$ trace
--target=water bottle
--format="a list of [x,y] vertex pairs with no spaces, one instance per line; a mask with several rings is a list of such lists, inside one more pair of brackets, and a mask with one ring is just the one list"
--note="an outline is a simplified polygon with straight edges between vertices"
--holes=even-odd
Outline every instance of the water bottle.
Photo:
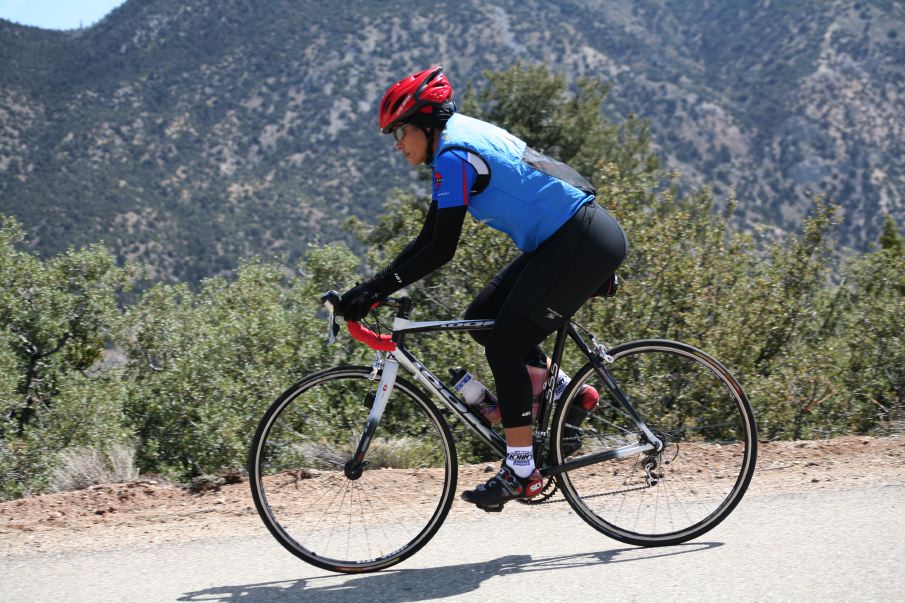
[[[544,384],[547,378],[548,372],[549,361],[546,355],[539,351],[527,359],[526,364],[531,382],[532,392],[532,418],[536,418],[539,408],[540,400]],[[572,380],[559,368],[557,374],[554,384],[554,401],[559,400],[565,390]]]
[[450,381],[456,393],[461,395],[469,406],[476,410],[488,425],[494,425],[501,422],[501,416],[497,399],[491,392],[463,367],[449,369]]
[[576,452],[582,447],[584,434],[581,425],[598,404],[599,395],[596,389],[584,383],[579,390],[578,397],[568,411],[562,437],[562,450],[564,457],[570,456]]
[[566,418],[566,422],[569,427],[578,428],[584,421],[590,413],[598,405],[599,395],[596,389],[584,383],[579,390],[578,398],[574,404],[570,408]]
[[571,382],[571,378],[565,374],[563,370],[559,368],[554,387],[554,400],[559,400],[566,389]]
[[532,400],[532,420],[536,419],[539,409],[541,396],[544,384],[547,378],[547,360],[545,356],[533,357],[526,361],[527,368],[531,382]]

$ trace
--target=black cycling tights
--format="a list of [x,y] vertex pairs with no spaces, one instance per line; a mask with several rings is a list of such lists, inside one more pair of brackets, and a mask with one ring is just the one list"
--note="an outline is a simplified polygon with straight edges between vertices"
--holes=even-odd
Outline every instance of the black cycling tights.
[[552,236],[534,251],[521,254],[494,277],[477,296],[465,312],[465,319],[495,319],[495,326],[487,332],[471,332],[472,336],[485,347],[485,353],[495,379],[504,428],[531,425],[531,384],[526,365],[526,359],[538,353],[540,343],[574,314],[581,306],[616,270],[626,256],[628,244],[622,229],[613,217],[595,202],[584,206]]

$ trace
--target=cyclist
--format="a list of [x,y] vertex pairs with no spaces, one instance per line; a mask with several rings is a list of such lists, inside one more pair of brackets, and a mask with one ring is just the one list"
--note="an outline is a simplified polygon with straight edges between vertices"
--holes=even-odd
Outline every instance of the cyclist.
[[543,479],[536,469],[532,451],[532,387],[526,362],[543,354],[538,345],[561,326],[593,294],[614,283],[613,274],[626,255],[628,242],[616,220],[595,202],[595,188],[573,168],[536,151],[504,129],[456,112],[450,84],[441,67],[435,66],[397,81],[384,95],[379,106],[380,131],[393,134],[396,147],[412,165],[429,164],[433,171],[433,196],[420,234],[385,268],[341,296],[340,310],[347,320],[356,321],[365,317],[375,302],[431,273],[454,257],[466,213],[509,235],[522,253],[495,276],[468,307],[465,319],[495,319],[492,330],[472,335],[482,344],[495,380],[508,452],[500,471],[492,479],[463,494],[463,499],[486,510],[500,510],[507,501],[540,494]]

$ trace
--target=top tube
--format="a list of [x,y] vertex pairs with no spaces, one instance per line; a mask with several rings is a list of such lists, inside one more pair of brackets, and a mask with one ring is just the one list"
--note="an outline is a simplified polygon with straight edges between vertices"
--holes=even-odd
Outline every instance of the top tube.
[[351,336],[358,341],[377,351],[394,352],[403,335],[412,333],[438,331],[463,331],[486,330],[491,329],[495,321],[491,320],[426,321],[422,322],[414,322],[407,319],[396,317],[393,322],[393,334],[379,334],[374,331],[363,326],[357,322],[347,322],[347,327]]
[[462,320],[440,321],[423,321],[419,322],[397,317],[394,321],[393,326],[393,330],[394,334],[404,334],[420,332],[441,331],[464,331],[487,330],[491,329],[496,321],[492,320]]

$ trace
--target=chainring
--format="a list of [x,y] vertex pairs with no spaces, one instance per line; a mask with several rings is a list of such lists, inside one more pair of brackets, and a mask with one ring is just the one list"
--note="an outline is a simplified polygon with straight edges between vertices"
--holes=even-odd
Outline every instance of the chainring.
[[531,505],[542,504],[555,495],[558,490],[558,484],[555,478],[551,476],[547,478],[542,489],[540,494],[531,498],[527,498],[517,499],[520,504]]

